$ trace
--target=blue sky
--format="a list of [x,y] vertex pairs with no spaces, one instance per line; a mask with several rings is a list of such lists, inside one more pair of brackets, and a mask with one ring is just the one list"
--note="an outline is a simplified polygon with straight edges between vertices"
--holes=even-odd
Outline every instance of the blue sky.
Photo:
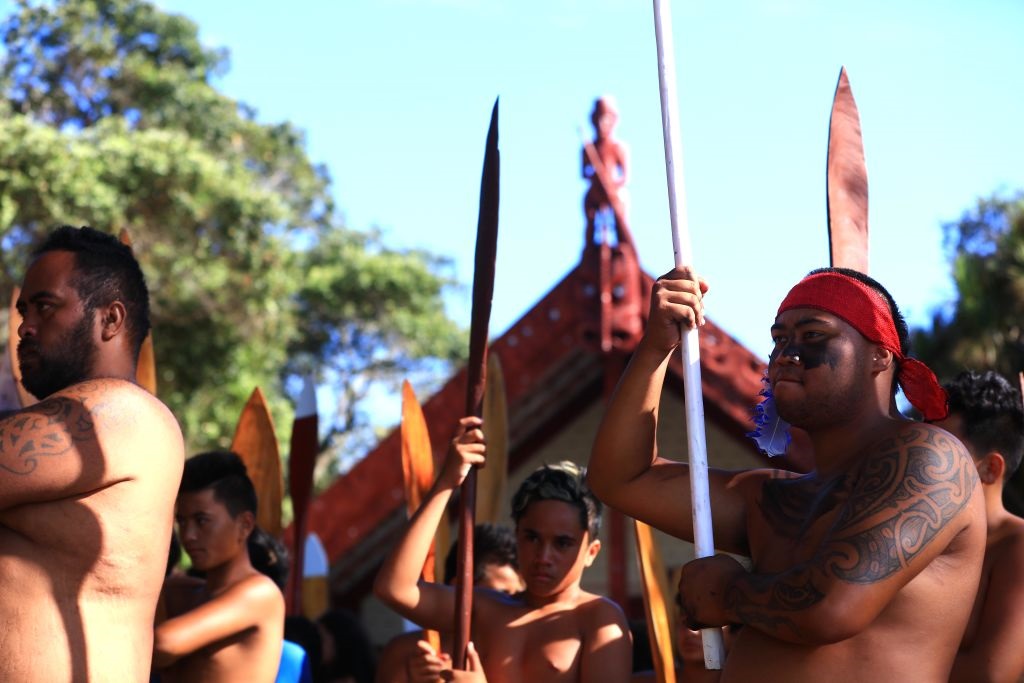
[[[492,335],[503,332],[577,263],[582,245],[584,181],[579,178],[580,132],[591,135],[588,115],[595,96],[612,94],[620,106],[619,138],[631,148],[630,219],[643,266],[655,276],[672,267],[651,3],[641,0],[294,0],[158,0],[161,8],[193,17],[206,44],[230,49],[232,64],[217,86],[256,108],[263,123],[288,119],[305,132],[310,157],[329,166],[336,198],[351,228],[379,227],[394,247],[421,247],[451,257],[463,289],[448,298],[452,316],[467,325],[480,170],[489,111],[495,97],[501,97],[502,204]],[[952,298],[940,224],[955,219],[979,197],[1024,187],[1024,4],[1018,0],[813,2],[809,0],[677,2],[673,6],[686,194],[695,265],[711,281],[707,315],[760,355],[766,355],[774,310],[789,286],[811,269],[828,263],[824,171],[829,109],[839,68],[846,65],[863,123],[871,199],[871,273],[890,289],[914,325],[927,324],[932,310]]]
[[[306,132],[310,157],[329,166],[338,203],[352,228],[378,226],[393,246],[422,247],[451,257],[464,290],[449,297],[452,315],[467,324],[480,170],[490,105],[501,97],[502,205],[492,335],[502,333],[577,262],[582,245],[580,134],[591,135],[588,114],[595,96],[614,94],[621,110],[617,134],[631,149],[631,222],[643,266],[655,275],[672,267],[661,133],[652,7],[642,0],[347,0],[343,2],[160,0],[161,7],[197,20],[205,43],[231,50],[231,68],[218,84],[225,92],[256,107],[263,122],[290,120]],[[932,310],[952,297],[940,224],[955,219],[979,197],[1024,187],[1024,4],[1013,0],[830,3],[805,1],[675,2],[673,6],[686,194],[695,265],[711,282],[707,314],[756,353],[766,355],[774,310],[789,286],[814,267],[828,264],[824,179],[828,115],[839,68],[846,65],[862,117],[870,188],[872,274],[890,289],[913,323],[926,324]]]

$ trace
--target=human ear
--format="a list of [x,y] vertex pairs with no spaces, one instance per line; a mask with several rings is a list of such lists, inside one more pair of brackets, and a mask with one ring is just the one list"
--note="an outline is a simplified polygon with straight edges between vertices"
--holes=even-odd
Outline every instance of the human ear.
[[872,351],[872,367],[875,372],[882,372],[889,369],[893,365],[894,356],[893,352],[881,346],[875,346]]
[[114,337],[124,329],[126,317],[126,310],[124,304],[119,301],[115,301],[100,310],[101,335],[102,341],[108,341]]
[[250,511],[242,511],[237,518],[240,534],[243,541],[247,539],[253,531],[255,527],[255,515]]
[[1005,460],[1001,454],[995,450],[985,455],[982,459],[977,462],[977,468],[979,477],[984,484],[990,485],[996,483],[1001,480],[1005,472],[1006,467]]
[[585,567],[590,567],[596,558],[601,548],[601,544],[600,540],[595,540],[589,544],[586,550],[585,563]]

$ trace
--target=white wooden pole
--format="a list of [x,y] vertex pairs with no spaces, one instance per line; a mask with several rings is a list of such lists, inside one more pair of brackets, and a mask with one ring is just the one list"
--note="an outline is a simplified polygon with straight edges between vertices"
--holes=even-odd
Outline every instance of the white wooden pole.
[[[675,263],[676,267],[693,265],[686,213],[681,144],[679,127],[670,0],[653,0],[655,21],[662,120],[670,217]],[[707,457],[698,331],[695,327],[683,330],[681,347],[683,363],[694,537],[696,556],[700,558],[715,555],[707,470]],[[701,630],[706,669],[721,670],[724,647],[720,628],[709,628]]]

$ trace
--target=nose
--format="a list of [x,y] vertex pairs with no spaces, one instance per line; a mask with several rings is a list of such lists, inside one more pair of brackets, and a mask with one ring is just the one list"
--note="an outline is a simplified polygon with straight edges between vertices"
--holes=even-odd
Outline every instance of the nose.
[[543,544],[538,552],[537,559],[538,563],[548,565],[552,563],[553,547],[549,544]]
[[179,534],[181,542],[184,543],[195,539],[197,535],[195,525],[185,522],[187,523],[179,523]]
[[800,364],[800,352],[799,348],[793,345],[788,345],[783,348],[778,357],[778,361],[786,361],[793,364]]
[[26,317],[19,313],[15,313],[19,322],[18,324],[17,331],[19,338],[23,338],[35,336],[36,332],[35,324],[29,321]]

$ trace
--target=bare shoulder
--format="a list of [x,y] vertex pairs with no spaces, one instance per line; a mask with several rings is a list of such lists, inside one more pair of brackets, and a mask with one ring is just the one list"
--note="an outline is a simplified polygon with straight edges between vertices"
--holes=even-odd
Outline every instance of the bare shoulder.
[[758,468],[731,472],[723,472],[724,476],[730,476],[729,486],[736,488],[749,501],[753,501],[759,498],[765,485],[771,482],[782,482],[796,480],[808,476],[800,473],[780,469],[766,468]]
[[[943,429],[926,423],[899,420],[893,423],[866,451],[856,474],[852,492],[843,521],[845,526],[854,526],[860,523],[876,523],[880,516],[888,518],[899,513],[919,514],[928,508],[943,527],[955,518],[961,519],[960,527],[969,524],[979,515],[984,516],[976,467],[962,443]],[[971,514],[960,515],[967,509]]]
[[1015,567],[1015,573],[1024,568],[1024,519],[1008,513],[992,535],[986,553],[990,556],[996,566],[1005,566],[1009,563]]
[[575,610],[580,616],[582,624],[589,629],[596,630],[612,625],[621,626],[628,633],[628,622],[622,609],[618,604],[606,597],[590,593],[582,592],[578,600]]
[[243,599],[254,603],[284,606],[284,597],[279,587],[268,577],[261,573],[257,572],[234,584],[224,595],[231,594],[232,598]]

